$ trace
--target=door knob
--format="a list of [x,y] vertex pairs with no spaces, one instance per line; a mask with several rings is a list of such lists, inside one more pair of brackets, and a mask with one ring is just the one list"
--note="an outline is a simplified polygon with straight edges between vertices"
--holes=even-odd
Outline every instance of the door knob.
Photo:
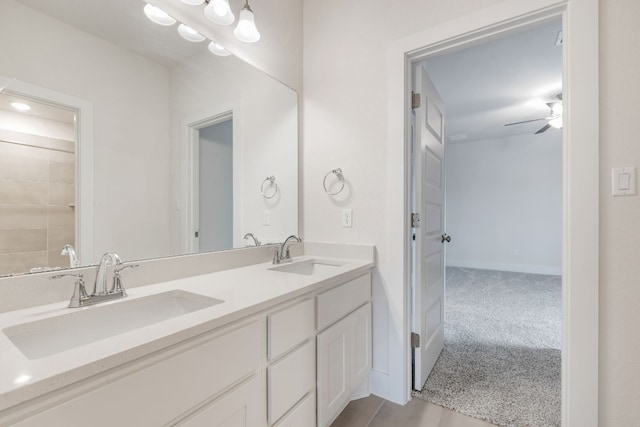
[[443,234],[441,237],[441,241],[443,244],[446,240],[446,242],[450,242],[451,241],[451,237],[446,234]]

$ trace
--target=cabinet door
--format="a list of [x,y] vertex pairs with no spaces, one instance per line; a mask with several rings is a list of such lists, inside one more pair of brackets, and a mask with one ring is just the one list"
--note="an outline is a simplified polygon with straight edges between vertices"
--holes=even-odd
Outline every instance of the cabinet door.
[[323,427],[329,425],[349,401],[351,390],[350,380],[351,362],[349,355],[349,339],[351,322],[348,317],[321,333],[317,337],[317,372],[318,426]]
[[207,405],[177,425],[181,427],[252,427],[263,426],[264,422],[261,418],[261,400],[260,385],[258,379],[254,377],[253,379],[225,394]]
[[372,341],[371,322],[371,303],[368,303],[349,316],[351,320],[351,337],[349,337],[351,362],[351,375],[350,379],[352,391],[356,389],[369,375],[371,368]]

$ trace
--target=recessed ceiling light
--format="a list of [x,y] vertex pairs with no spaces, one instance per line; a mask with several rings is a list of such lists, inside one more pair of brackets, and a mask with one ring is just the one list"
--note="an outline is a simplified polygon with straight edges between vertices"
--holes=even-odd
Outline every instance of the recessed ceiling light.
[[209,43],[208,48],[210,52],[216,55],[221,56],[227,56],[231,55],[231,52],[226,49],[221,45],[213,41]]
[[194,42],[200,42],[205,40],[205,37],[200,34],[188,26],[183,24],[179,24],[178,31],[183,38],[189,41]]
[[165,12],[159,8],[148,3],[144,8],[144,12],[147,17],[152,21],[157,24],[161,25],[168,26],[175,24],[176,20],[170,16]]
[[15,110],[23,112],[25,111],[29,111],[31,108],[32,107],[27,104],[22,102],[11,102],[10,104]]

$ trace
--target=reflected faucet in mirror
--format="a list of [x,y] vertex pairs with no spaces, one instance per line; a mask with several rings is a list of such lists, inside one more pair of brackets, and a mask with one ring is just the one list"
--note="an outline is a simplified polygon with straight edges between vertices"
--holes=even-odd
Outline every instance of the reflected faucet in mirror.
[[244,240],[249,239],[249,238],[253,240],[253,243],[256,247],[261,245],[261,242],[257,239],[253,233],[248,233],[243,237]]
[[80,262],[78,258],[75,250],[73,246],[69,244],[67,244],[62,248],[61,255],[68,255],[69,258],[70,268],[73,268],[80,267]]

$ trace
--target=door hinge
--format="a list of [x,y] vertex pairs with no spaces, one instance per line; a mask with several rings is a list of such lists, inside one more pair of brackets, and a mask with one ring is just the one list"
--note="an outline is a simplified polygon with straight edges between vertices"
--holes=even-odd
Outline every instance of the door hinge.
[[421,104],[421,97],[420,93],[414,93],[412,90],[411,97],[411,108],[414,109],[419,108]]
[[412,228],[419,228],[420,226],[420,214],[418,213],[411,213],[411,217],[410,219]]
[[414,348],[419,348],[420,346],[420,335],[416,333],[412,332],[411,335],[411,347]]

